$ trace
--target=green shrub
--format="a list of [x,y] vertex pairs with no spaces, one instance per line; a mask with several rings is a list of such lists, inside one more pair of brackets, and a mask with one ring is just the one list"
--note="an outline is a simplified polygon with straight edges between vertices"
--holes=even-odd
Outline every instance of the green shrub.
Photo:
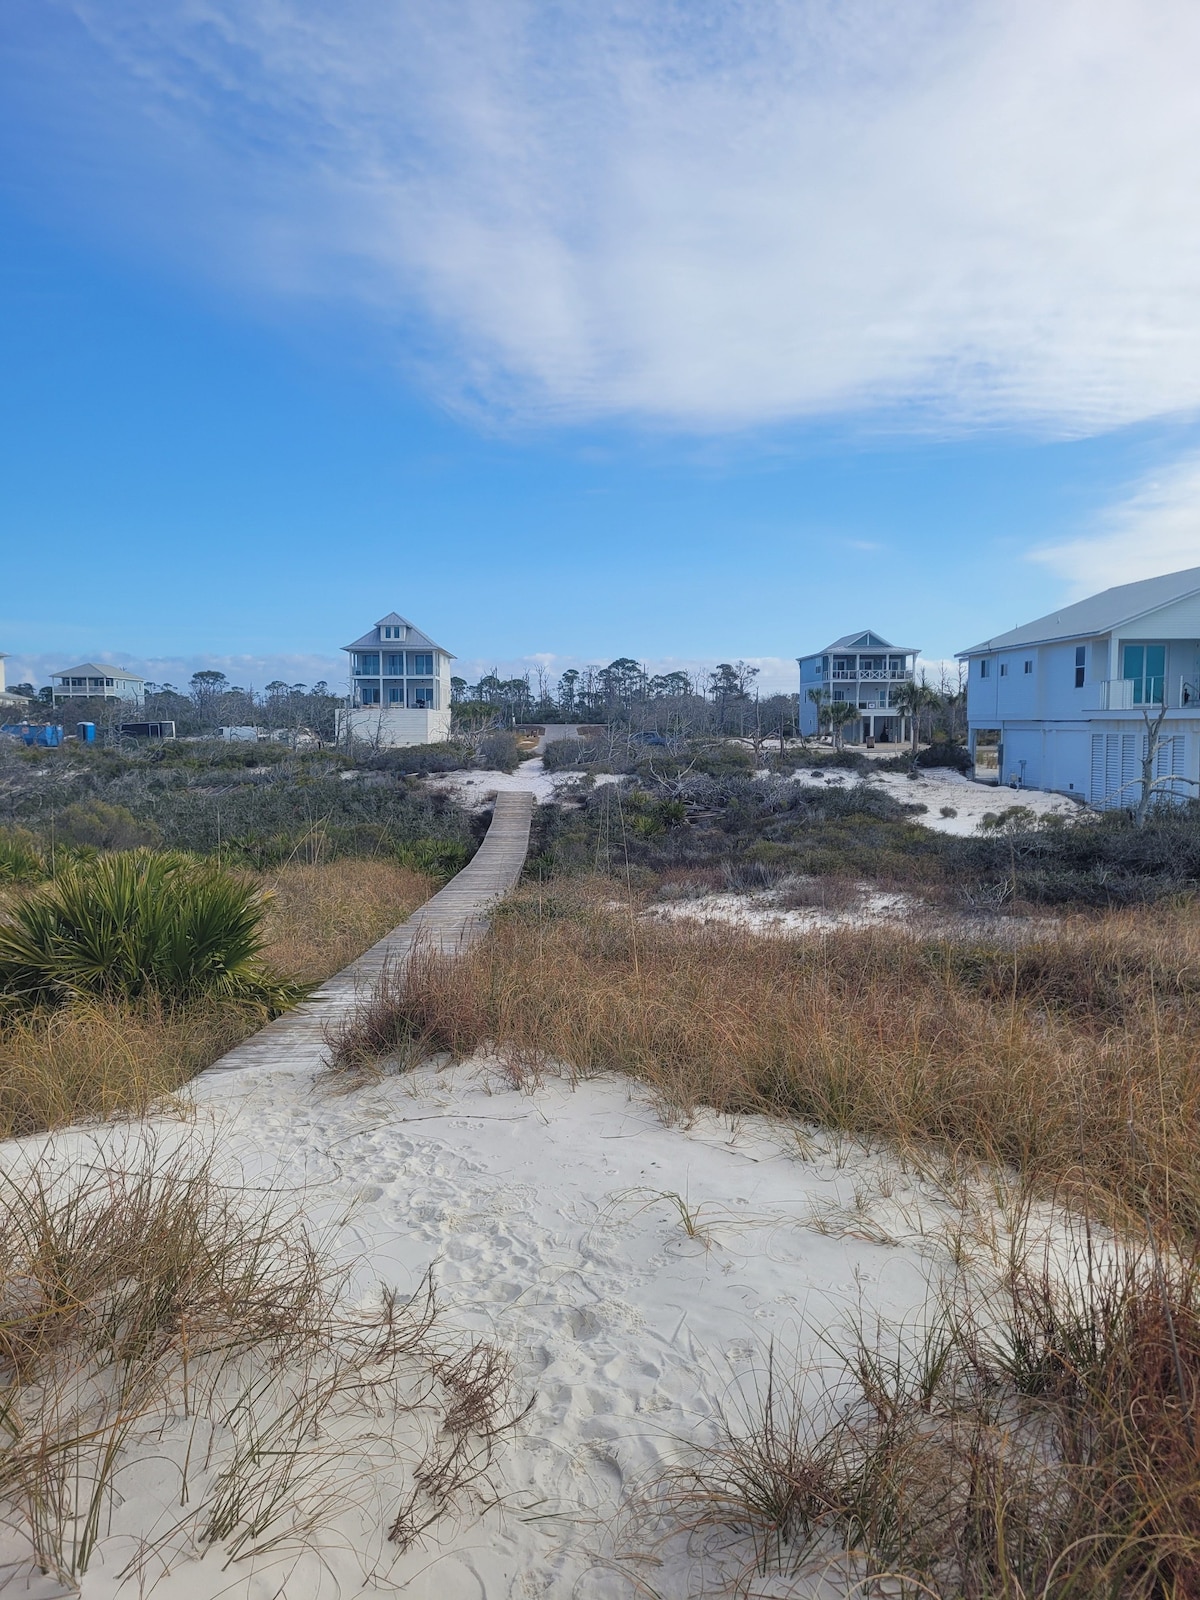
[[22,828],[0,829],[0,882],[35,882],[46,876],[48,871],[47,865],[33,834]]
[[509,730],[500,730],[486,735],[479,742],[478,753],[482,764],[485,768],[511,772],[515,770],[522,756],[522,751],[516,735]]
[[153,994],[173,1004],[211,998],[253,1004],[274,1015],[302,998],[307,989],[273,974],[262,961],[264,900],[255,888],[214,866],[179,855],[136,850],[67,866],[55,880],[15,907],[0,928],[0,999],[10,1006],[55,1005],[90,996],[129,1001]]
[[153,846],[161,843],[161,831],[153,819],[139,819],[125,806],[114,804],[93,797],[67,806],[55,819],[55,834],[63,844],[88,846],[103,850],[127,850],[142,846]]
[[395,858],[400,864],[429,875],[446,879],[454,876],[466,866],[473,852],[467,844],[460,840],[429,838],[413,841],[398,847],[395,852]]

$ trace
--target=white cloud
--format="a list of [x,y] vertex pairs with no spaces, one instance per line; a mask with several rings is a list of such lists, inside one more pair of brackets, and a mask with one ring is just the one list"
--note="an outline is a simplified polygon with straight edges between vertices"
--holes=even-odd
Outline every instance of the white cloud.
[[1151,476],[1105,514],[1094,532],[1032,552],[1031,559],[1044,565],[1068,582],[1070,599],[1080,598],[1106,587],[1200,565],[1200,457],[1191,457]]
[[[533,0],[419,0],[357,8],[325,0],[72,0],[108,63],[85,120],[82,84],[68,119],[88,129],[88,181],[107,161],[110,181],[99,186],[117,228],[145,229],[152,212],[177,244],[218,272],[275,293],[347,297],[421,346],[427,379],[451,402],[544,417],[622,415],[708,429],[848,410],[905,406],[924,425],[1019,423],[1067,433],[1095,431],[1200,405],[1200,8],[1185,0],[925,0],[763,0],[698,6],[691,0],[603,0],[558,8]],[[26,71],[52,73],[64,50],[56,29],[37,63]],[[162,205],[145,204],[156,161]]]

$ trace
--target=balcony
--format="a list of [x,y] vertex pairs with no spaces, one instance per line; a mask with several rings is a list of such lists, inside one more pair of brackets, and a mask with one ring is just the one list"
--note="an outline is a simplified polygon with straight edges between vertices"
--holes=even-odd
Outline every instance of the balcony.
[[1165,686],[1167,707],[1170,711],[1182,709],[1200,714],[1200,686],[1186,679],[1167,680],[1164,686],[1162,679],[1146,680],[1120,678],[1097,681],[1090,685],[1089,710],[1094,711],[1151,713],[1162,704],[1161,695]]
[[913,675],[912,670],[900,669],[894,670],[876,669],[856,671],[834,670],[830,675],[832,681],[837,683],[852,682],[891,682],[910,681]]

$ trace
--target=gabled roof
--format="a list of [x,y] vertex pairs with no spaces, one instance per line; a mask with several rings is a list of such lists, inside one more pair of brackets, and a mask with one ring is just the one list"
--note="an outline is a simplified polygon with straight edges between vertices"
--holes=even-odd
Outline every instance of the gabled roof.
[[904,654],[919,654],[917,647],[896,646],[875,631],[867,629],[845,635],[819,650],[801,659],[809,659],[813,656],[848,650],[877,650],[892,651]]
[[1200,593],[1200,566],[1113,587],[957,653],[959,658],[1010,648],[1089,637],[1105,633],[1181,599]]
[[418,649],[439,650],[450,659],[456,659],[453,654],[433,641],[407,619],[392,611],[377,621],[373,630],[350,644],[340,647],[346,651],[359,651],[382,648],[377,629],[386,625],[402,625],[408,630],[406,638],[396,641],[382,641],[382,646],[393,646],[403,649]]
[[113,677],[119,676],[125,679],[140,682],[144,681],[139,675],[128,670],[108,664],[99,664],[89,662],[69,668],[58,669],[49,675],[53,678],[78,675]]

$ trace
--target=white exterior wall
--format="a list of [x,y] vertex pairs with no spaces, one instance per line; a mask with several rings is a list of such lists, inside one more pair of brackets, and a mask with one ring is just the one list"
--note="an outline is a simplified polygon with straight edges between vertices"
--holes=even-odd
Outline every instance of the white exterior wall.
[[451,733],[451,713],[447,702],[446,709],[429,711],[391,706],[369,706],[338,712],[338,738],[350,737],[379,749],[386,749],[448,741]]
[[[1099,807],[1135,804],[1147,729],[1140,707],[1122,711],[1118,693],[1106,687],[1122,678],[1122,644],[1166,644],[1165,689],[1169,709],[1159,737],[1164,741],[1155,775],[1200,780],[1200,597],[1193,596],[1137,618],[1108,634],[1003,650],[970,658],[968,674],[968,722],[972,742],[980,729],[1000,729],[1002,753],[999,781],[1006,784],[1022,773],[1028,786],[1078,795]],[[1076,648],[1085,648],[1084,685],[1075,686]],[[1181,705],[1181,683],[1192,686],[1191,702]],[[1179,783],[1175,793],[1196,795],[1197,787]],[[980,675],[980,659],[989,660],[989,676]],[[1026,659],[1034,663],[1030,674],[1023,670]]]

